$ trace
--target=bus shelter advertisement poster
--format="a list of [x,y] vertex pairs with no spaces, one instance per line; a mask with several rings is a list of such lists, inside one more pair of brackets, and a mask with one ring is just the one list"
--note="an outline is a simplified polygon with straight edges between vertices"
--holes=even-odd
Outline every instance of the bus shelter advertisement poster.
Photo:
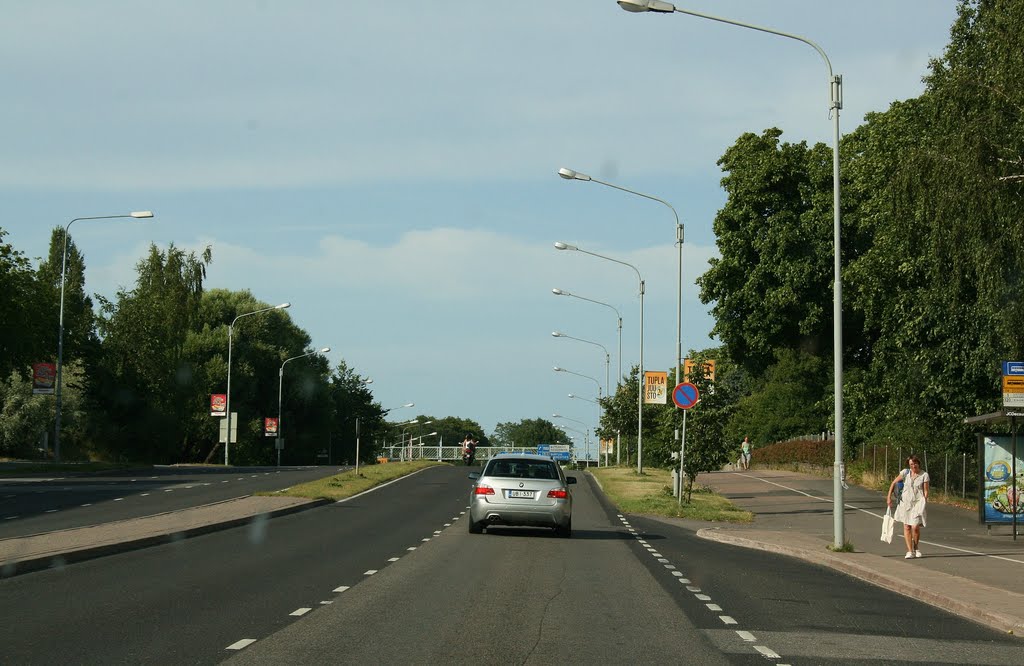
[[1013,441],[1010,435],[987,435],[981,438],[979,457],[981,464],[981,485],[980,512],[983,523],[1012,523],[1014,510],[1017,514],[1017,521],[1021,522],[1024,517],[1024,505],[1021,501],[1021,495],[1024,491],[1024,461],[1020,456],[1024,443],[1024,438],[1018,437],[1018,457],[1016,463],[1017,480],[1015,484],[1013,477]]

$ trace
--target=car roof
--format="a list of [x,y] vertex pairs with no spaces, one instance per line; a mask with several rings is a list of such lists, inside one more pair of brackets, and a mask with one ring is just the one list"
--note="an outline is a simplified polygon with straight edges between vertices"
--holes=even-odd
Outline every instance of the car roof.
[[553,459],[549,456],[527,453],[515,454],[517,453],[500,453],[493,456],[490,460],[505,460],[509,459],[532,460],[553,462]]

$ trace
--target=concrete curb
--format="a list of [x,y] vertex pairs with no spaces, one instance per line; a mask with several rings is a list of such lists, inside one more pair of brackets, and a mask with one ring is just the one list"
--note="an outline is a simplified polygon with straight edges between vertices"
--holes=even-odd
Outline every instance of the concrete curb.
[[810,537],[783,532],[740,531],[715,528],[706,528],[697,530],[697,536],[708,540],[790,556],[837,570],[882,588],[920,600],[974,622],[1020,637],[1024,637],[1024,618],[992,609],[996,600],[1018,608],[1024,608],[1024,595],[995,588],[960,577],[939,572],[913,568],[912,562],[905,565],[902,560],[894,562],[886,558],[862,552],[842,553],[829,551],[826,542]]
[[[268,519],[291,514],[333,503],[333,500],[293,500],[288,506],[269,510],[251,510],[241,515],[237,512],[230,512],[233,517],[213,518],[185,527],[159,525],[169,517],[181,518],[178,523],[191,524],[190,516],[241,501],[257,499],[250,497],[236,498],[198,507],[70,530],[38,534],[31,536],[0,540],[0,547],[6,542],[28,544],[28,554],[22,557],[8,551],[0,565],[0,579],[61,566],[118,553],[174,542],[205,534],[248,524],[259,519]],[[67,535],[79,531],[96,536],[78,547],[67,548]],[[139,531],[139,524],[156,523],[152,529]]]

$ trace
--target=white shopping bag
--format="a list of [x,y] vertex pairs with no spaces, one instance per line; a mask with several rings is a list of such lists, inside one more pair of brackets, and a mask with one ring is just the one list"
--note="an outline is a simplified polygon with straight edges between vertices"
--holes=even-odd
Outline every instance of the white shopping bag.
[[880,540],[890,544],[894,533],[894,528],[895,522],[892,516],[891,508],[887,508],[886,513],[883,517],[882,522],[882,527]]

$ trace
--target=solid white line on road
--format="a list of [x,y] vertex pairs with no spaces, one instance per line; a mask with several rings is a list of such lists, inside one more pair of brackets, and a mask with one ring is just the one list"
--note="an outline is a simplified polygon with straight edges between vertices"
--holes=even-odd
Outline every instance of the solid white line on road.
[[754,646],[755,650],[756,650],[767,658],[772,659],[778,659],[782,656],[765,646]]
[[305,608],[299,608],[294,611],[290,613],[290,616],[302,616],[311,611],[313,609],[303,607]]
[[736,632],[742,640],[749,642],[754,642],[757,640],[752,633],[747,631],[743,631],[737,630]]
[[723,615],[718,616],[725,624],[730,625],[738,624],[736,620],[729,616]]
[[240,650],[257,641],[255,639],[242,639],[231,645],[225,649],[232,650]]
[[377,570],[368,570],[363,574],[368,576],[370,575],[373,575],[379,571]]
[[349,589],[349,586],[339,586],[333,590],[334,592],[339,593],[344,592]]
[[722,612],[722,608],[717,604],[712,603],[709,603],[705,604],[708,609],[714,612]]

